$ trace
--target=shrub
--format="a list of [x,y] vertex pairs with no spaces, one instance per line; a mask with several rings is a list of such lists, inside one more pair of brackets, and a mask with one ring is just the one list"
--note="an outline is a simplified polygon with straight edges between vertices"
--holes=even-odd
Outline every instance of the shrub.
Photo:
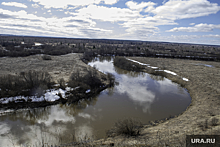
[[206,119],[203,123],[203,121],[199,123],[198,124],[200,128],[204,131],[207,129],[208,129],[208,119]]
[[220,121],[216,118],[212,118],[211,123],[212,126],[217,126],[218,125],[218,121]]
[[[135,136],[136,136],[140,135],[140,131],[142,127],[142,123],[139,121],[135,119],[129,118],[121,120],[117,121],[114,125],[114,129],[113,130],[109,130],[107,133],[108,136],[112,134],[113,132],[117,135]],[[108,134],[109,133],[111,134]]]
[[51,56],[47,55],[43,55],[42,58],[44,60],[52,60]]
[[62,78],[58,80],[58,82],[60,86],[61,89],[65,89],[66,85],[65,87],[65,80]]
[[[89,68],[89,70],[87,70],[87,74],[82,76],[79,71],[80,70],[75,70],[77,71],[71,74],[69,82],[68,81],[68,86],[73,87],[75,87],[81,85],[83,84],[81,83],[85,84],[84,86],[84,87],[88,87],[89,86],[89,87],[93,88],[100,87],[101,84],[102,86],[102,83],[99,77],[97,76],[99,75],[96,70],[92,69],[94,68]],[[89,85],[87,86],[85,86],[85,85]]]
[[110,87],[114,86],[115,82],[115,78],[113,74],[109,73],[107,73],[107,77],[109,82]]
[[20,75],[21,76],[23,81],[25,82],[25,86],[28,88],[34,88],[38,87],[42,84],[43,85],[47,85],[48,88],[50,88],[53,82],[52,83],[52,78],[50,74],[48,72],[44,72],[31,70],[27,72],[21,72]]
[[52,84],[53,84],[52,79],[52,78],[49,73],[45,72],[31,71],[27,71],[29,72],[21,72],[20,75],[9,75],[1,77],[0,78],[0,89],[1,87],[0,96],[3,97],[7,97],[21,95],[33,95],[37,94],[38,95],[42,95],[43,90],[46,90],[47,88],[51,88]]
[[127,58],[121,57],[116,57],[114,60],[114,65],[120,68],[131,71],[142,71],[144,68],[144,66],[137,63],[135,63],[126,59]]

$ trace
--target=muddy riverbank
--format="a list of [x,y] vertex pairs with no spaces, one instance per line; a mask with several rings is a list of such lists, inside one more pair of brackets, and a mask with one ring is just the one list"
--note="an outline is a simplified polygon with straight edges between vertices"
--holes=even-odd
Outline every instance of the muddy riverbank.
[[[209,135],[211,134],[220,135],[220,69],[220,62],[212,62],[198,61],[188,60],[172,59],[156,58],[130,57],[129,59],[135,60],[145,64],[148,64],[159,69],[167,70],[177,74],[177,75],[172,74],[165,72],[162,74],[169,79],[181,85],[187,89],[190,94],[192,101],[190,105],[185,112],[174,118],[168,120],[164,122],[159,120],[158,123],[151,123],[151,125],[145,125],[141,132],[139,137],[131,138],[133,137],[127,138],[128,137],[118,136],[113,138],[109,138],[101,140],[95,142],[95,144],[105,144],[124,145],[139,145],[162,146],[166,145],[173,146],[185,146],[185,139],[186,135],[201,135],[205,134]],[[152,68],[146,66],[144,70],[150,73],[152,72]],[[183,78],[187,79],[190,81],[183,80]],[[211,66],[203,66],[205,65],[213,65]]]

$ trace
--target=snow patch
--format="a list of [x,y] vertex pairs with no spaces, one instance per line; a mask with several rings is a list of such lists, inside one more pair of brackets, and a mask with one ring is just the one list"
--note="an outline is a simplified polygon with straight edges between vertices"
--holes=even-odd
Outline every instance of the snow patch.
[[190,81],[186,78],[181,78],[185,81]]
[[159,67],[148,66],[148,67],[153,69],[157,69]]
[[57,95],[60,93],[64,99],[65,97],[65,93],[68,91],[74,90],[80,87],[71,88],[69,87],[65,87],[67,88],[64,90],[60,88],[58,89],[54,89],[46,90],[46,92],[43,96],[39,97],[35,96],[23,97],[25,96],[20,96],[5,98],[1,98],[0,100],[0,104],[6,104],[10,102],[16,102],[14,103],[25,101],[26,103],[29,99],[32,102],[43,102],[41,101],[53,102],[61,98]]
[[146,65],[146,66],[150,64],[145,64],[131,59],[126,58],[127,60],[137,63],[141,65]]
[[85,92],[88,93],[92,90],[89,89]]
[[177,74],[173,72],[168,70],[164,70],[164,72],[174,75],[178,75]]

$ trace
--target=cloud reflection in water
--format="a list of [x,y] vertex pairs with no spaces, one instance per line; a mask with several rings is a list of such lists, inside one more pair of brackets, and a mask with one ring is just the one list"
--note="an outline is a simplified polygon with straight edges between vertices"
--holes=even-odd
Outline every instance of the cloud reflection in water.
[[120,83],[117,87],[118,92],[122,94],[127,94],[130,99],[141,106],[142,106],[143,110],[143,112],[147,112],[148,110],[150,113],[150,106],[153,102],[155,98],[155,94],[152,91],[148,90],[147,77],[143,78],[142,76],[134,77],[128,77],[127,75],[123,75],[122,74]]

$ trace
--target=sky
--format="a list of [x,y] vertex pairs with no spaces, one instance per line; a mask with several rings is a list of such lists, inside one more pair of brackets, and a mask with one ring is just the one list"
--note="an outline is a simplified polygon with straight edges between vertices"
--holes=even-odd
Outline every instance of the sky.
[[203,44],[220,45],[220,0],[139,0],[0,0],[0,34],[26,35],[31,36],[42,36],[76,38],[107,39],[137,40],[148,41],[160,41],[169,42],[190,43]]

